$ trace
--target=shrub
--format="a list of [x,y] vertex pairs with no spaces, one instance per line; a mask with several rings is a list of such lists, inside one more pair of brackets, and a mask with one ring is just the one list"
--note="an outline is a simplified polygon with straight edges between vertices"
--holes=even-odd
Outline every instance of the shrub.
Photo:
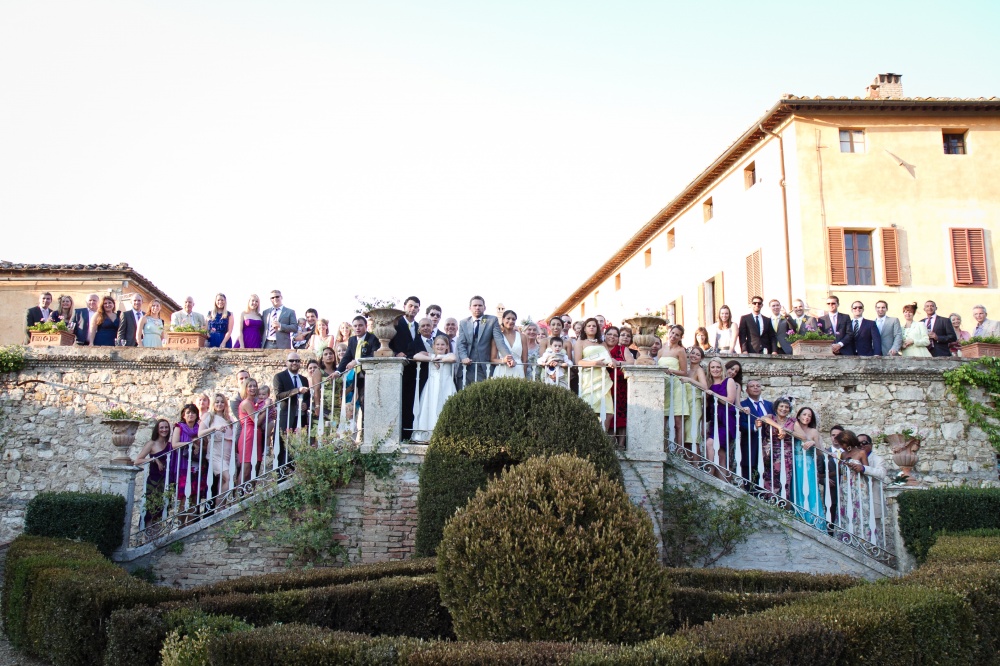
[[922,664],[973,664],[977,641],[973,629],[975,620],[971,608],[957,595],[915,585],[887,584],[869,584],[835,592],[821,593],[792,604],[772,609],[747,618],[768,628],[778,621],[818,622],[824,626],[836,629],[844,637],[844,650],[841,663],[869,663],[884,666]]
[[162,666],[208,666],[208,642],[214,637],[234,632],[249,631],[253,627],[230,616],[215,616],[191,609],[180,609],[167,615],[166,621],[168,626],[174,627],[164,642],[161,652]]
[[816,594],[816,592],[801,591],[774,593],[747,593],[707,590],[698,588],[680,587],[672,587],[670,593],[670,601],[674,619],[673,623],[664,629],[675,630],[680,627],[697,625],[709,622],[718,617],[744,615],[791,603]]
[[193,590],[194,595],[199,597],[235,593],[254,593],[258,594],[316,587],[323,587],[402,576],[420,576],[435,573],[437,561],[433,558],[416,558],[412,559],[332,568],[317,568],[243,577],[198,587]]
[[458,637],[464,640],[598,640],[614,642],[635,642],[656,634],[670,618],[666,579],[659,564],[651,521],[642,509],[632,504],[622,486],[597,471],[592,463],[566,454],[547,458],[535,458],[509,470],[477,495],[449,521],[439,550],[438,569],[442,600],[451,612]]
[[132,608],[118,609],[111,614],[107,629],[107,643],[104,661],[104,666],[155,666],[160,663],[160,650],[169,632],[166,618],[167,612],[161,608],[152,608],[145,606],[137,606]]
[[924,561],[927,553],[941,531],[958,532],[987,528],[992,529],[1000,528],[1000,488],[946,488],[904,492],[898,497],[900,531],[907,548],[920,562]]
[[935,562],[955,564],[978,562],[1000,562],[1000,530],[979,530],[970,533],[956,534],[943,533],[938,536],[934,544],[927,552],[926,559],[928,563]]
[[902,584],[916,584],[938,590],[957,594],[971,606],[974,612],[976,631],[979,637],[977,664],[1000,664],[1000,562],[977,562],[968,564],[954,565],[942,563],[929,564],[916,570],[901,580]]
[[570,453],[588,460],[613,479],[621,480],[621,468],[611,440],[604,432],[596,416],[586,403],[570,392],[558,387],[512,379],[499,379],[477,383],[461,391],[447,401],[436,425],[420,475],[416,553],[421,556],[433,555],[441,538],[445,521],[503,468],[522,462],[532,457]]
[[80,540],[94,543],[105,556],[109,557],[122,544],[125,515],[125,498],[119,495],[92,493],[62,492],[45,492],[37,495],[28,503],[25,516],[24,533],[28,535]]
[[749,569],[745,570],[723,568],[666,568],[665,573],[673,586],[719,591],[743,593],[780,593],[802,591],[812,591],[819,592],[846,589],[861,584],[863,580],[848,575],[826,574],[812,574],[789,572],[775,572]]
[[401,656],[409,653],[421,643],[416,639],[393,637],[376,637],[325,630],[317,627],[297,624],[271,626],[253,631],[227,634],[209,641],[207,648],[210,662],[213,666],[314,666],[330,664],[392,664],[405,663]]
[[814,620],[790,619],[778,619],[763,623],[753,616],[733,619],[722,619],[683,632],[680,637],[688,639],[706,654],[730,664],[769,666],[799,666],[804,663],[813,666],[822,666],[842,663],[840,659],[845,649],[846,640],[835,625],[830,625]]

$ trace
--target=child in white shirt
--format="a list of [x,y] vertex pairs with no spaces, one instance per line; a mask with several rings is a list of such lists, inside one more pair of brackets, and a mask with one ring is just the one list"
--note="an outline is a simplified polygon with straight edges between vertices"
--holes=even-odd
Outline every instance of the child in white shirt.
[[567,370],[569,366],[569,360],[563,349],[563,340],[558,337],[551,337],[546,351],[538,358],[538,364],[544,367],[544,377],[543,381],[547,384],[562,386],[569,389],[568,381],[569,377]]

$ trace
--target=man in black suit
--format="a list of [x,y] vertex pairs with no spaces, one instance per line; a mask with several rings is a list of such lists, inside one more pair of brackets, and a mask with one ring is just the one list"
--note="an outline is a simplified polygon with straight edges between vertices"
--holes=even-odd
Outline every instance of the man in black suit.
[[946,357],[952,355],[948,345],[958,339],[949,317],[940,317],[936,315],[937,307],[935,301],[927,300],[924,306],[925,317],[921,322],[926,326],[931,343],[930,351],[933,357]]
[[762,297],[754,295],[751,300],[752,313],[742,316],[739,325],[738,332],[742,353],[768,354],[773,353],[776,347],[775,333],[769,318],[761,314],[761,310],[763,303]]
[[852,318],[849,323],[853,340],[840,351],[841,355],[873,356],[882,354],[882,346],[881,335],[874,321],[863,318],[864,306],[862,302],[856,300],[852,305]]
[[[412,357],[410,351],[415,342],[419,338],[418,325],[415,318],[419,314],[420,306],[420,300],[415,296],[410,296],[405,299],[403,306],[404,315],[399,319],[396,325],[396,332],[390,343],[390,348],[396,357],[405,358]],[[413,418],[413,409],[416,393],[416,365],[408,362],[403,368],[402,383],[402,439],[406,440],[410,438],[412,432]]]
[[761,435],[756,423],[760,419],[773,413],[773,405],[771,401],[763,400],[761,396],[762,386],[760,380],[753,379],[748,381],[746,391],[748,397],[740,403],[739,423],[740,439],[739,443],[741,459],[738,469],[739,476],[745,479],[751,480],[757,485],[762,485],[762,480],[756,476],[760,452],[766,442]]
[[[337,369],[333,376],[338,377],[352,369],[358,365],[358,359],[365,358],[372,358],[381,345],[377,337],[367,331],[367,319],[363,316],[357,315],[351,323],[355,334],[349,338],[347,350],[341,359]],[[363,410],[364,404],[364,377],[359,368],[356,377],[354,390],[358,407]]]
[[89,335],[91,327],[98,314],[98,306],[100,299],[97,293],[93,293],[88,296],[87,301],[87,307],[76,309],[74,314],[73,321],[76,325],[74,329],[76,336],[78,345],[89,345]]
[[26,320],[25,341],[26,345],[30,340],[30,333],[28,329],[35,324],[53,321],[55,313],[50,307],[53,298],[50,292],[45,292],[39,298],[39,305],[29,308],[26,313]]
[[307,377],[298,373],[302,363],[297,351],[290,351],[286,358],[286,370],[273,376],[272,387],[275,399],[279,403],[278,426],[280,432],[282,444],[278,455],[280,464],[285,464],[291,457],[288,452],[287,437],[290,432],[294,433],[301,429],[308,430],[311,398]]
[[853,332],[849,324],[849,317],[838,312],[839,306],[839,297],[832,295],[827,300],[828,311],[819,321],[820,330],[825,334],[836,336],[832,345],[833,353],[840,354],[845,345],[853,348]]
[[118,346],[125,346],[134,347],[138,346],[137,337],[138,324],[144,314],[142,310],[143,297],[138,293],[133,296],[131,309],[121,314],[117,335]]

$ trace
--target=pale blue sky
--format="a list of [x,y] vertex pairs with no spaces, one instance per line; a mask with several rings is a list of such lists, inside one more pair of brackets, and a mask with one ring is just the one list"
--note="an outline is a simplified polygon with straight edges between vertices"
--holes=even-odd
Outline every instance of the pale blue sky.
[[9,1],[0,6],[0,216],[5,230],[0,260],[54,263],[128,262],[179,301],[191,294],[204,312],[216,291],[228,293],[231,309],[241,310],[249,293],[282,288],[286,304],[301,312],[311,305],[336,321],[354,312],[353,294],[418,296],[461,318],[473,292],[535,317],[546,314],[783,94],[859,96],[877,72],[901,72],[907,96],[1000,96],[1000,8],[987,2],[750,3],[719,2],[677,7],[655,2],[41,2]]

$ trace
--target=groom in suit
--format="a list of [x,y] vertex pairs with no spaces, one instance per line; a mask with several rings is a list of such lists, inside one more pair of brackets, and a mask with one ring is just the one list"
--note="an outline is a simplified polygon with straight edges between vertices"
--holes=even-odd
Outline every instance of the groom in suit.
[[[415,319],[420,309],[420,300],[415,296],[410,296],[405,299],[403,306],[404,315],[396,322],[396,332],[390,342],[390,348],[396,357],[409,359],[412,355],[411,350],[415,341],[419,338],[418,325]],[[403,367],[402,378],[402,431],[401,435],[403,440],[410,439],[412,433],[413,417],[413,409],[416,393],[416,364],[408,363]]]
[[828,311],[819,321],[820,330],[825,334],[836,336],[832,345],[833,353],[838,354],[846,347],[853,348],[853,332],[849,324],[849,316],[839,312],[839,297],[832,295],[826,301]]
[[495,341],[500,355],[509,360],[513,358],[508,345],[501,331],[498,319],[494,316],[485,314],[485,300],[479,295],[470,298],[470,316],[460,322],[457,347],[459,361],[464,367],[464,377],[463,386],[488,378],[490,374],[490,342]]
[[850,344],[845,346],[840,352],[842,356],[869,356],[882,355],[882,345],[880,333],[874,321],[863,318],[864,306],[862,302],[856,301],[851,305],[852,317],[848,324],[852,333],[852,340]]
[[262,316],[264,324],[264,334],[263,349],[291,349],[291,338],[298,329],[297,319],[294,310],[283,307],[281,290],[273,290],[270,295],[272,307],[265,309]]
[[738,332],[742,353],[771,354],[776,352],[775,332],[769,318],[764,316],[761,312],[763,301],[761,296],[752,296],[751,301],[752,312],[740,318]]
[[902,333],[898,318],[890,317],[886,316],[888,305],[884,300],[878,300],[875,305],[877,317],[874,322],[879,331],[881,339],[882,356],[899,356],[902,344]]
[[930,351],[933,357],[947,357],[952,355],[948,345],[957,340],[957,336],[949,318],[936,315],[937,307],[935,301],[927,300],[924,306],[924,311],[927,316],[920,322],[926,326],[931,343]]
[[133,296],[132,303],[133,308],[126,312],[122,313],[117,333],[117,340],[120,345],[132,347],[138,346],[137,337],[138,324],[144,314],[142,310],[143,297],[137,293]]

